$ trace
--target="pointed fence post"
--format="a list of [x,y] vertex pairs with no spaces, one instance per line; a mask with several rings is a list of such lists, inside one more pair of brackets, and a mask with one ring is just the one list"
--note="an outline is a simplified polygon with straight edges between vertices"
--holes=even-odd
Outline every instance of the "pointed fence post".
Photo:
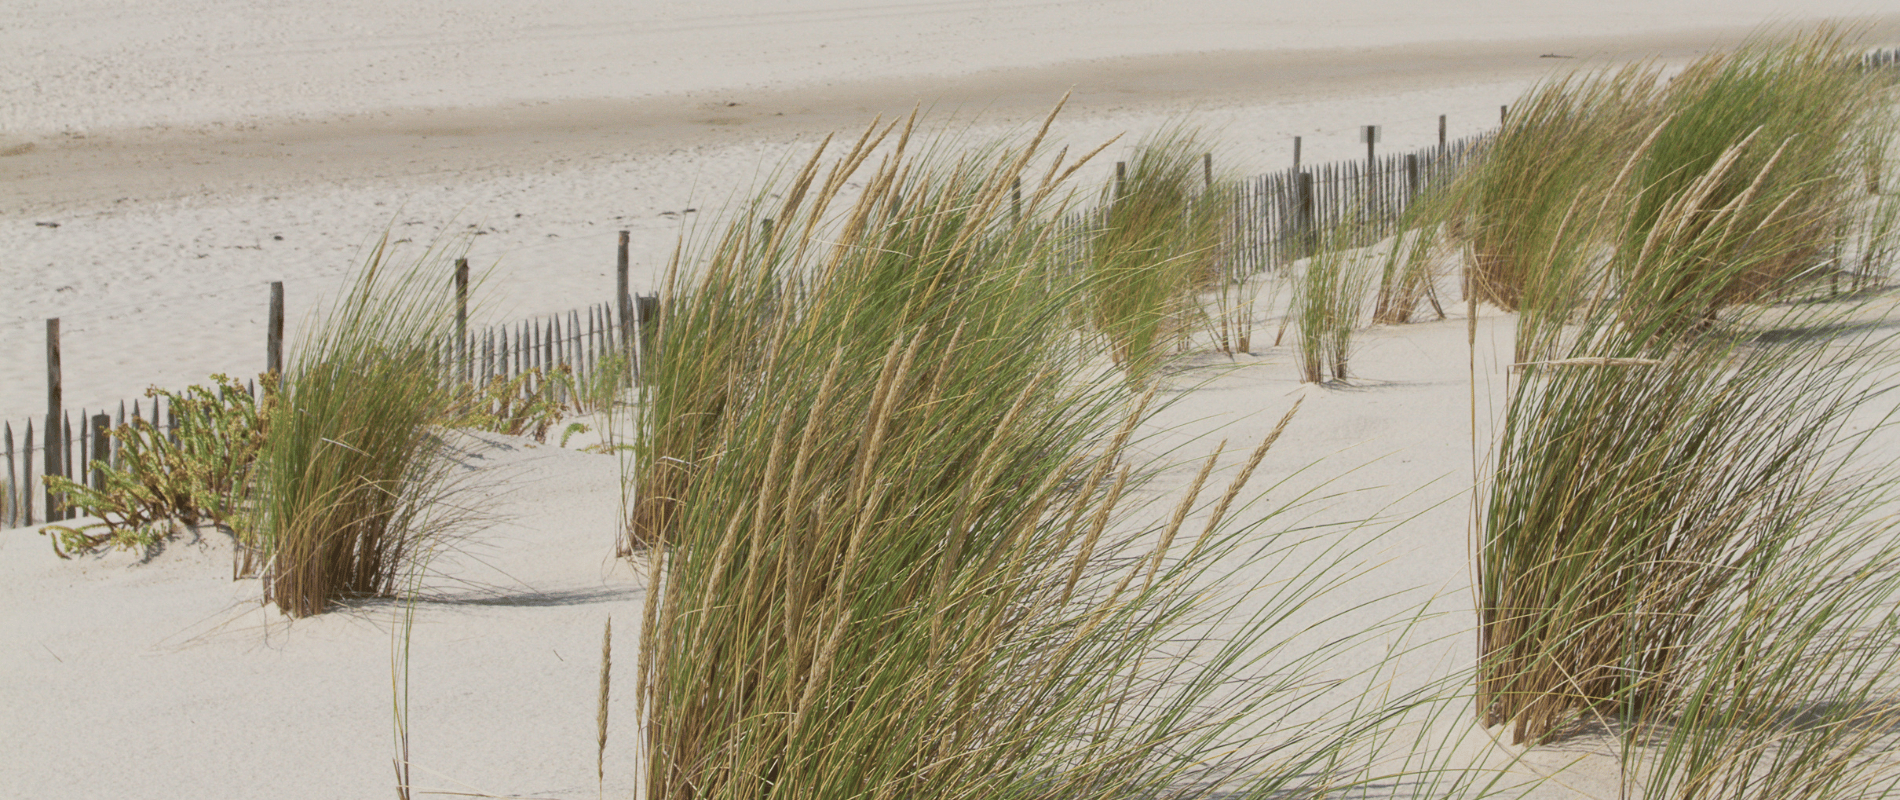
[[1316,248],[1317,234],[1315,216],[1313,175],[1309,172],[1299,172],[1298,177],[1298,217],[1301,234],[1300,257],[1311,255]]
[[[109,430],[111,426],[111,416],[105,413],[99,413],[92,416],[91,422],[92,460],[102,465],[110,463],[112,448],[109,442]],[[105,491],[105,471],[97,466],[89,465],[91,473],[91,486],[98,491]]]
[[469,342],[467,332],[467,303],[469,272],[466,258],[458,258],[455,263],[454,288],[456,303],[456,317],[455,326],[457,346],[457,359],[460,375],[460,383],[468,384],[472,378],[472,366],[469,362]]
[[[62,457],[61,438],[58,434],[63,400],[63,388],[61,364],[60,322],[58,318],[46,319],[47,389],[47,405],[46,424],[43,431],[45,441],[44,476],[65,475]],[[46,520],[53,520],[55,509],[55,493],[48,487],[45,491]]]
[[4,495],[0,495],[0,505],[5,506],[0,511],[0,523],[10,527],[25,524],[18,518],[19,506],[23,494],[18,483],[15,462],[14,435],[9,423],[4,423],[4,431],[7,471],[5,491]]
[[34,447],[34,432],[31,419],[26,426],[24,437],[23,464],[24,480],[20,487],[21,516],[19,521],[23,525],[30,525],[32,521],[33,498],[35,493],[31,488],[34,480],[32,455]]

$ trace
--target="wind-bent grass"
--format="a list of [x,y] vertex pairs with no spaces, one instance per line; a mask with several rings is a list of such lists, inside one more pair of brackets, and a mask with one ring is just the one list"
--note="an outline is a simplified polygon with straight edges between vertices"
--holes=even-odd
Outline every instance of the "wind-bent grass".
[[1453,233],[1470,243],[1469,289],[1481,300],[1510,311],[1565,319],[1580,301],[1575,289],[1581,282],[1565,268],[1584,262],[1603,243],[1591,235],[1593,216],[1624,182],[1612,166],[1640,142],[1658,101],[1660,80],[1651,67],[1637,64],[1612,73],[1564,77],[1537,87],[1511,107],[1511,112],[1479,163],[1459,181],[1450,203],[1464,212],[1454,218]]
[[1438,319],[1447,318],[1437,294],[1439,263],[1451,248],[1442,222],[1450,216],[1455,199],[1453,192],[1433,187],[1412,201],[1404,211],[1396,227],[1400,232],[1392,241],[1382,260],[1372,315],[1374,324],[1409,324],[1421,301],[1429,301]]
[[[1802,37],[1759,37],[1734,52],[1706,56],[1673,79],[1658,110],[1658,126],[1633,175],[1633,219],[1626,231],[1617,265],[1625,280],[1658,283],[1655,291],[1690,290],[1689,283],[1715,283],[1720,289],[1706,293],[1705,318],[1728,305],[1776,297],[1789,279],[1814,267],[1837,242],[1855,212],[1848,201],[1865,183],[1853,177],[1864,165],[1868,137],[1890,137],[1893,96],[1882,78],[1850,67],[1854,60],[1847,32],[1823,27]],[[1694,237],[1707,245],[1694,261],[1680,264],[1674,274],[1659,277],[1643,270],[1652,263],[1639,255],[1666,240]],[[1752,254],[1760,238],[1803,245],[1779,247],[1776,260],[1759,259]],[[1748,231],[1749,236],[1707,236],[1702,229],[1719,228],[1723,231]]]
[[1193,131],[1172,127],[1140,142],[1124,174],[1103,190],[1099,225],[1094,234],[1090,252],[1087,301],[1091,323],[1107,339],[1112,357],[1137,383],[1145,382],[1162,359],[1186,342],[1202,313],[1199,292],[1226,282],[1220,257],[1222,234],[1231,225],[1233,194],[1210,186],[1204,168],[1205,145]]
[[1290,303],[1290,310],[1298,324],[1295,359],[1304,383],[1324,383],[1328,377],[1342,381],[1347,378],[1352,335],[1365,317],[1365,306],[1374,281],[1375,259],[1347,244],[1363,241],[1364,235],[1359,226],[1349,223],[1324,233],[1318,250],[1307,262],[1295,284]]
[[[1708,55],[1665,84],[1650,65],[1565,77],[1538,88],[1518,103],[1479,166],[1459,182],[1452,232],[1471,246],[1470,285],[1481,299],[1519,313],[1539,332],[1570,322],[1603,297],[1602,271],[1615,277],[1612,293],[1630,285],[1674,308],[1683,293],[1695,294],[1702,305],[1681,308],[1679,324],[1701,324],[1729,305],[1775,299],[1866,232],[1867,210],[1853,198],[1865,181],[1854,179],[1893,140],[1892,80],[1852,67],[1847,33],[1825,27],[1804,36],[1759,36],[1736,52]],[[1520,339],[1517,361],[1546,358],[1557,344]],[[1763,238],[1777,243],[1775,260],[1757,258]],[[1652,257],[1661,250],[1682,253],[1693,242],[1695,257]]]
[[[868,189],[838,215],[828,206],[890,131],[867,133],[821,181],[817,157],[792,179],[771,236],[755,241],[756,217],[744,214],[715,246],[696,282],[673,281],[640,429],[641,467],[670,463],[663,526],[649,534],[651,594],[645,611],[638,684],[646,730],[645,797],[1124,797],[1168,791],[1190,796],[1331,790],[1369,779],[1369,751],[1390,741],[1396,720],[1426,705],[1421,696],[1336,698],[1318,671],[1344,649],[1405,628],[1379,624],[1295,653],[1285,644],[1320,627],[1301,611],[1349,576],[1352,551],[1329,547],[1293,579],[1262,583],[1265,611],[1228,620],[1208,606],[1209,578],[1229,569],[1292,557],[1312,534],[1277,537],[1256,524],[1234,525],[1244,488],[1274,437],[1259,446],[1210,510],[1199,500],[1215,462],[1210,457],[1172,515],[1131,529],[1128,497],[1143,475],[1125,460],[1133,432],[1152,411],[1153,390],[1138,399],[1112,370],[1093,369],[1070,325],[1074,304],[1092,290],[1051,272],[1064,164],[1057,160],[1014,212],[1009,190],[1039,154],[1037,140],[963,155],[911,154],[908,127],[862,182]],[[1178,634],[1229,623],[1226,640],[1179,641]],[[686,435],[673,427],[681,408],[696,414]],[[735,327],[751,332],[746,339],[709,336]]]
[[312,336],[299,344],[287,369],[255,467],[257,531],[266,555],[265,598],[292,616],[316,615],[346,596],[393,596],[401,575],[431,537],[443,532],[451,507],[442,499],[449,482],[435,425],[448,415],[452,395],[439,384],[434,348],[452,329],[454,305],[448,291],[449,261],[433,250],[406,271],[386,262],[385,246],[378,244],[357,280]]
[[[1789,199],[1748,188],[1713,210],[1706,201],[1724,185],[1762,188],[1774,182],[1775,158],[1741,173],[1754,142],[1744,136],[1697,173],[1681,176],[1676,193],[1627,198],[1621,215],[1571,211],[1579,236],[1617,248],[1594,254],[1563,246],[1576,260],[1552,270],[1575,281],[1568,313],[1519,316],[1518,352],[1537,354],[1510,395],[1480,525],[1480,712],[1486,725],[1512,723],[1516,741],[1546,742],[1580,721],[1615,718],[1626,727],[1626,770],[1649,797],[1723,795],[1744,786],[1779,787],[1753,796],[1828,796],[1861,780],[1900,718],[1866,704],[1900,688],[1900,658],[1882,625],[1895,597],[1893,524],[1865,514],[1895,500],[1891,475],[1844,472],[1870,429],[1865,419],[1891,361],[1891,341],[1855,331],[1852,311],[1826,304],[1722,309],[1742,300],[1785,294],[1815,256],[1812,227],[1781,224]],[[1658,133],[1628,163],[1647,164]],[[1803,714],[1823,724],[1791,722]]]

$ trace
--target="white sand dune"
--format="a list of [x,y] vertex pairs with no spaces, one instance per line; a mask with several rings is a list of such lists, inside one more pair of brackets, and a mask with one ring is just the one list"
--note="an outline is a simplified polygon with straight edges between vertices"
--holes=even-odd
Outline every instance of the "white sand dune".
[[[1357,125],[1385,125],[1385,150],[1432,144],[1443,113],[1455,138],[1494,125],[1498,106],[1552,71],[1598,59],[1688,57],[1770,22],[1872,14],[1873,40],[1900,40],[1900,18],[1887,3],[1819,0],[1794,8],[1764,0],[1574,4],[1543,0],[1473,0],[1434,10],[1401,3],[1158,2],[1147,0],[623,4],[593,0],[533,4],[193,1],[158,4],[14,0],[0,37],[0,321],[0,420],[18,423],[43,412],[43,319],[63,319],[67,405],[99,409],[143,390],[262,369],[267,282],[286,281],[294,321],[340,284],[383,232],[419,248],[443,232],[471,232],[470,261],[493,266],[488,320],[568,310],[610,297],[615,231],[633,231],[636,290],[650,290],[681,231],[829,135],[923,104],[978,139],[1028,127],[1067,90],[1075,95],[1054,134],[1080,148],[1190,114],[1223,141],[1222,159],[1246,173],[1285,167],[1296,135],[1308,162],[1361,157]],[[230,580],[227,544],[180,541],[144,564],[124,554],[62,563],[32,529],[0,533],[0,795],[37,798],[386,797],[393,791],[390,649],[400,607],[374,603],[292,623],[259,606],[256,580]],[[477,503],[496,523],[443,560],[414,626],[409,723],[418,783],[442,791],[537,797],[594,797],[594,698],[601,624],[616,618],[616,686],[630,687],[643,581],[609,555],[620,502],[614,458],[482,436],[470,455],[489,488]],[[1194,362],[1177,380],[1204,386],[1179,399],[1146,447],[1205,454],[1221,436],[1251,444],[1303,393],[1306,408],[1257,481],[1350,490],[1318,512],[1325,519],[1406,519],[1378,548],[1380,585],[1424,587],[1452,610],[1469,609],[1465,496],[1472,454],[1465,320],[1366,331],[1349,390],[1301,388],[1285,350]],[[616,797],[633,792],[631,691],[618,694],[605,789]],[[1480,326],[1479,398],[1495,397],[1508,330]],[[1601,765],[1587,765],[1540,796],[1608,796]],[[1457,638],[1421,656],[1421,673],[1470,657]],[[1083,181],[1099,180],[1118,152],[1112,148]]]

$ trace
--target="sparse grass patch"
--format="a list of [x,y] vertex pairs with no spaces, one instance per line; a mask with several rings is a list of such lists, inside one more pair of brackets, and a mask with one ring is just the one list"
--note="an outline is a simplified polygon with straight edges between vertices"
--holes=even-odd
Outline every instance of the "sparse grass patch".
[[1316,383],[1347,378],[1352,335],[1365,317],[1365,307],[1373,282],[1376,259],[1357,248],[1348,248],[1346,244],[1360,242],[1363,237],[1356,226],[1349,224],[1324,233],[1318,249],[1306,262],[1295,282],[1289,309],[1298,327],[1298,337],[1295,343],[1295,358],[1303,382]]

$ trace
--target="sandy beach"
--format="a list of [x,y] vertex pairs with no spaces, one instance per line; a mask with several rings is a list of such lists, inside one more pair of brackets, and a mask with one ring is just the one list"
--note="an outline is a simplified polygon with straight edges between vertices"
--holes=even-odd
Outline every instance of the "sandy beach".
[[[470,262],[489,270],[479,321],[512,321],[609,300],[618,231],[630,231],[634,292],[653,292],[680,237],[825,139],[923,107],[926,126],[971,142],[1025,131],[1069,92],[1052,136],[1079,151],[1126,133],[1076,180],[1095,187],[1140,134],[1185,119],[1208,130],[1224,167],[1245,175],[1289,167],[1297,136],[1305,163],[1364,158],[1358,126],[1381,124],[1387,152],[1435,144],[1441,114],[1452,138],[1484,132],[1523,90],[1566,69],[1642,59],[1677,65],[1767,24],[1862,18],[1870,44],[1900,44],[1900,15],[1880,2],[1611,2],[1586,9],[1552,0],[1474,0],[1435,10],[1384,2],[1353,5],[1087,0],[1079,2],[761,3],[732,0],[636,9],[599,0],[536,5],[202,0],[129,10],[110,3],[21,1],[0,36],[16,67],[0,73],[0,418],[16,427],[44,412],[44,319],[61,318],[66,406],[113,409],[151,385],[174,387],[263,370],[268,283],[285,282],[292,330],[342,286],[382,235],[413,252],[446,235],[468,234]],[[401,604],[368,602],[295,622],[260,604],[257,580],[232,580],[225,536],[186,537],[146,560],[128,552],[62,562],[33,527],[0,532],[0,796],[44,798],[388,797],[393,790],[392,641],[403,632]],[[615,685],[631,687],[645,577],[612,553],[622,507],[618,459],[532,440],[476,433],[463,445],[484,489],[471,501],[491,524],[435,561],[412,627],[408,727],[420,796],[595,797],[595,703],[602,624],[610,617],[627,657],[615,660]],[[1414,588],[1445,613],[1420,628],[1415,681],[1470,664],[1472,407],[1500,403],[1512,345],[1508,318],[1481,318],[1473,367],[1462,305],[1443,320],[1363,330],[1349,386],[1301,385],[1288,350],[1259,344],[1237,357],[1192,353],[1170,380],[1178,395],[1139,448],[1184,464],[1226,439],[1252,447],[1298,397],[1305,406],[1254,482],[1316,523],[1367,520],[1369,586]],[[1557,748],[1518,765],[1523,777],[1570,767],[1532,797],[1614,797],[1614,759]],[[616,699],[603,792],[632,797],[637,783],[631,690]],[[1187,479],[1177,469],[1148,489],[1160,496]],[[1465,747],[1490,747],[1474,725]]]

